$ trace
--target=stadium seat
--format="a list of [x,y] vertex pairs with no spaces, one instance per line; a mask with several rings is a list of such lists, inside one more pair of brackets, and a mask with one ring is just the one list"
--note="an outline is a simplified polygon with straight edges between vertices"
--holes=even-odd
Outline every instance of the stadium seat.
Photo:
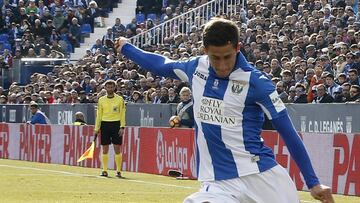
[[0,37],[0,42],[8,42],[9,38],[9,35],[7,34],[1,34]]
[[66,53],[69,54],[74,52],[73,47],[71,44],[72,43],[67,42],[66,41],[67,45]]
[[89,36],[92,32],[90,24],[85,24],[81,25],[81,33],[82,35],[86,35]]
[[3,47],[4,49],[8,49],[11,53],[12,48],[11,44],[7,43],[5,43]]
[[145,15],[141,13],[137,14],[136,13],[136,18],[137,24],[144,23],[145,21]]
[[166,14],[162,14],[160,18],[161,23],[165,22],[164,21],[164,17],[165,19]]
[[149,19],[149,18],[153,20],[154,22],[156,20],[157,16],[155,13],[150,13],[147,15],[147,19]]

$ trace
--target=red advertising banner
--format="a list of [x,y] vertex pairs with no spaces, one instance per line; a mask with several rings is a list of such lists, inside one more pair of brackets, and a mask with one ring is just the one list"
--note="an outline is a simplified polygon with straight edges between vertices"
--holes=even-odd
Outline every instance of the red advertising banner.
[[[93,126],[46,125],[12,124],[0,123],[0,158],[23,160],[29,161],[99,168],[101,164],[100,154],[101,150],[100,139],[96,140],[96,147],[93,159],[89,159],[79,163],[76,162],[89,146],[94,138]],[[168,170],[173,169],[182,171],[185,177],[196,178],[196,151],[194,129],[147,128],[137,127],[128,127],[123,138],[123,162],[122,169],[128,171],[167,175]],[[301,136],[307,149],[315,171],[323,184],[331,186],[334,193],[360,196],[360,134],[345,134],[341,133],[331,134],[302,133]],[[286,168],[299,190],[307,189],[301,173],[290,155],[283,141],[277,132],[265,131],[262,134],[266,145],[272,149],[279,164]],[[112,147],[110,147],[110,160],[113,160],[114,154]],[[113,169],[115,165],[113,161],[109,162],[109,168]]]
[[128,134],[125,136],[123,144],[123,167],[125,170],[132,171],[166,175],[170,169],[181,170],[185,177],[196,178],[196,173],[194,133],[193,130],[185,129],[154,128],[153,128],[128,128]]

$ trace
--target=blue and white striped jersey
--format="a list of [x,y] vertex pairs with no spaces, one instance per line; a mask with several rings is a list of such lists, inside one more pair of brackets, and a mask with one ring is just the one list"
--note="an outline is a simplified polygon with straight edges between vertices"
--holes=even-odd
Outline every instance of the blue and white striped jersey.
[[[236,64],[231,74],[226,78],[218,78],[210,65],[207,56],[201,56],[185,62],[173,61],[158,55],[142,51],[127,43],[122,49],[122,53],[127,57],[137,63],[142,67],[158,75],[180,79],[189,82],[193,91],[194,111],[197,147],[198,180],[203,181],[224,180],[262,172],[277,165],[272,150],[264,145],[263,140],[260,135],[265,112],[270,119],[288,118],[286,108],[279,98],[274,86],[268,78],[249,64],[241,53],[238,54]],[[305,175],[308,185],[312,185],[318,182],[309,160],[305,160],[306,168],[301,172],[310,173]],[[294,139],[296,144],[302,143],[295,131],[293,129]],[[300,161],[304,158],[301,153],[305,152],[307,157],[305,149],[297,146],[301,150]],[[289,119],[290,124],[289,128],[293,128]]]

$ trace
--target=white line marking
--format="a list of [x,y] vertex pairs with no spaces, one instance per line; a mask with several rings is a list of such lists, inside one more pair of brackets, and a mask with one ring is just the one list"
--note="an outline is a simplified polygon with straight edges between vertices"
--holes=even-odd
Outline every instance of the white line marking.
[[59,174],[48,174],[36,173],[32,173],[18,174],[13,173],[9,174],[0,174],[0,178],[2,176],[52,176],[56,177],[63,176],[73,176],[75,175]]
[[[42,169],[38,168],[30,167],[17,166],[5,165],[0,164],[0,167],[6,167],[11,168],[28,170],[43,171],[48,172],[57,173],[74,176],[87,177],[93,177],[103,179],[107,179],[106,177],[102,177],[94,175],[87,174],[75,173],[63,171],[46,169]],[[154,185],[164,186],[168,187],[172,187],[188,189],[198,189],[193,187],[187,186],[182,186],[170,184],[161,183],[144,181],[140,180],[136,180],[120,179],[122,180],[131,182],[147,184]]]

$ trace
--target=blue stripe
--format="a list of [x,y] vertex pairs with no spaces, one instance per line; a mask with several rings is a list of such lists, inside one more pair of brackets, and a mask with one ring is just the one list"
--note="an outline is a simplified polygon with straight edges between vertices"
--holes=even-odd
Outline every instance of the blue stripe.
[[200,160],[200,156],[198,144],[197,140],[198,136],[198,127],[196,121],[195,123],[195,135],[196,151],[196,163],[197,177],[199,177],[199,172]]
[[[274,156],[272,151],[269,147],[265,146],[260,137],[264,120],[264,114],[260,106],[255,103],[254,102],[256,95],[255,87],[250,85],[245,103],[245,107],[243,111],[243,120],[242,124],[243,128],[243,137],[244,141],[245,149],[255,156],[259,156],[261,160],[257,161],[258,167],[260,172],[266,171],[267,169],[271,168],[277,164],[275,160],[274,161]],[[253,80],[257,80],[256,75],[252,73],[250,77],[250,81]],[[257,120],[259,122],[253,122]]]
[[[233,155],[230,149],[227,149],[222,139],[221,126],[212,124],[205,123],[201,123],[202,129],[212,161],[214,173],[215,180],[221,180],[233,178],[238,176],[237,168],[235,162]],[[226,79],[214,78],[214,74],[211,74],[212,70],[210,70],[210,74],[205,87],[205,91],[203,96],[209,97],[221,100],[223,100],[229,81]]]

